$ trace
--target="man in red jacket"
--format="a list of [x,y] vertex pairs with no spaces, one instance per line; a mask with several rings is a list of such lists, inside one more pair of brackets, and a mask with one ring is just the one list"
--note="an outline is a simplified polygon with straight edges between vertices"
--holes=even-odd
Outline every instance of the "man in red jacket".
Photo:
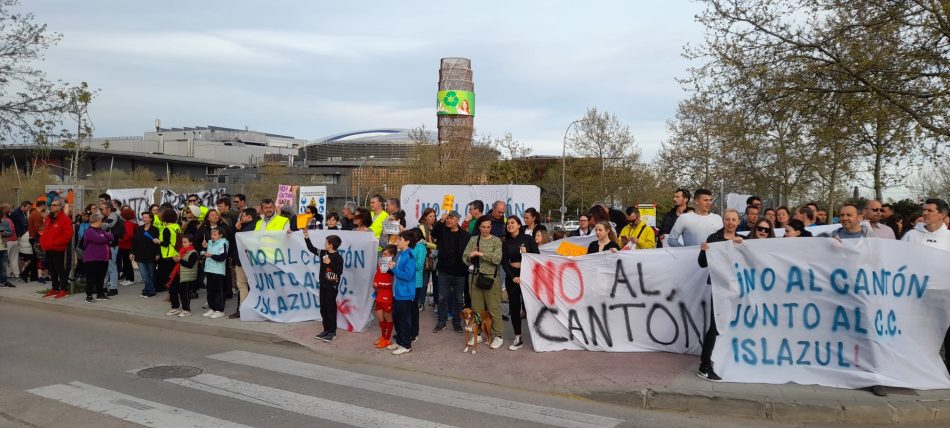
[[61,298],[67,296],[66,287],[67,278],[65,258],[66,250],[72,238],[73,231],[71,219],[62,199],[55,199],[49,205],[49,213],[44,222],[44,231],[40,238],[40,246],[46,254],[46,266],[51,277],[52,289],[43,297]]

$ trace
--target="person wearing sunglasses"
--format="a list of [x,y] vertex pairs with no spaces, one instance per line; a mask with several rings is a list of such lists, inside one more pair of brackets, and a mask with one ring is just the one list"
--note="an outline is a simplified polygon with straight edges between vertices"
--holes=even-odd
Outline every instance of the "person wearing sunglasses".
[[773,223],[768,219],[763,217],[756,222],[754,228],[750,232],[746,238],[747,239],[758,239],[775,238]]
[[893,229],[881,222],[883,210],[881,202],[874,200],[869,200],[866,205],[864,211],[864,217],[870,224],[873,235],[878,238],[887,239],[896,239]]

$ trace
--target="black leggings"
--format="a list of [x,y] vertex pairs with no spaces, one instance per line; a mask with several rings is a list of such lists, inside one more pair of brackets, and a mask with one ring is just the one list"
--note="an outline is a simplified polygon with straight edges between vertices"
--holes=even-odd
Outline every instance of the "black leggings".
[[701,366],[712,367],[711,355],[715,346],[718,333],[716,325],[712,301],[710,299],[710,323],[709,327],[705,333],[702,345],[701,360]]
[[173,281],[169,290],[172,309],[181,309],[184,311],[190,311],[190,297],[189,288],[194,281],[185,282]]
[[944,358],[945,364],[950,372],[950,329],[948,329],[945,335],[944,341],[943,346],[944,344]]
[[84,266],[86,278],[86,284],[85,288],[87,297],[92,297],[94,293],[101,298],[105,296],[103,285],[108,268],[108,261],[89,261],[84,263]]
[[513,279],[510,275],[506,277],[506,288],[508,296],[509,310],[509,316],[515,335],[522,335],[522,327],[521,312],[523,307],[522,294],[520,287],[520,285],[513,282]]

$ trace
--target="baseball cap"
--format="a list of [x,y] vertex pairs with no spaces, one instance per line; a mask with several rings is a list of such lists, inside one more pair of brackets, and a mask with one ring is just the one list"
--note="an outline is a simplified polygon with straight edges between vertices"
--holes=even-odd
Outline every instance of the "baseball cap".
[[454,210],[447,212],[447,216],[458,218],[460,218],[460,214],[456,211]]

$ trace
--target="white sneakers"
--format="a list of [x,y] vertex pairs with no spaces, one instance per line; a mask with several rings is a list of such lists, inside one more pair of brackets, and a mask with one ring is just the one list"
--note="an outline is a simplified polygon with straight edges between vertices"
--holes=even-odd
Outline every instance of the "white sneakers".
[[387,350],[396,350],[401,347],[394,341],[391,344],[386,347]]
[[216,311],[210,309],[201,315],[204,317],[208,317],[215,313]]
[[[500,337],[494,337],[489,346],[492,349],[497,349],[503,345],[503,339]],[[480,334],[477,338],[478,343],[483,343],[483,338]],[[469,347],[474,345],[474,340],[469,339],[468,343]]]
[[214,311],[208,318],[215,319],[219,318],[225,315],[224,312],[218,311]]
[[520,349],[523,345],[523,343],[520,335],[516,335],[512,343],[508,348],[511,351],[516,351]]
[[181,309],[174,308],[170,310],[164,315],[169,316],[174,316],[178,315],[182,312]]
[[124,286],[128,286],[134,284],[134,282],[132,281],[127,280],[123,280],[119,282],[119,285]]
[[392,353],[392,355],[402,355],[411,352],[411,348],[406,348],[397,345],[397,347]]
[[497,349],[503,345],[503,341],[502,337],[498,336],[496,336],[491,343],[490,346],[491,349]]
[[186,317],[191,315],[191,313],[190,311],[186,311],[182,310],[177,316],[180,317]]

